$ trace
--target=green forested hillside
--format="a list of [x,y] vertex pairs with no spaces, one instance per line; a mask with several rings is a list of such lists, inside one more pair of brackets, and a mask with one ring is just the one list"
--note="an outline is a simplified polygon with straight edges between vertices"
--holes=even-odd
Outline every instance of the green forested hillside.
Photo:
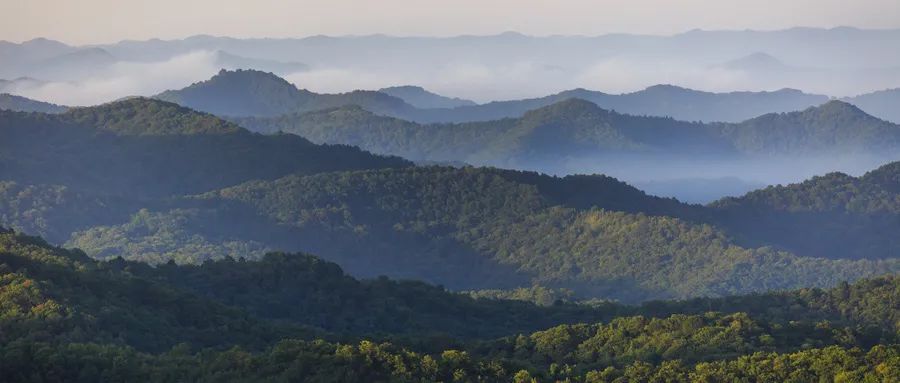
[[305,336],[314,332],[295,326],[276,326],[256,320],[244,312],[170,287],[134,277],[129,268],[146,266],[137,264],[103,263],[90,259],[81,251],[52,248],[39,238],[22,236],[5,230],[0,235],[0,304],[3,308],[0,318],[0,348],[7,350],[16,342],[46,342],[51,343],[90,342],[126,345],[147,351],[162,351],[184,341],[199,347],[229,344],[257,347],[285,336]]
[[[610,178],[600,176],[555,178],[534,173],[478,168],[427,167],[291,176],[273,181],[252,182],[181,201],[177,208],[138,213],[127,224],[102,226],[75,233],[70,244],[99,257],[122,255],[129,259],[162,262],[170,258],[193,263],[217,255],[217,251],[188,251],[180,255],[177,249],[202,249],[212,246],[250,246],[248,257],[265,251],[261,243],[279,249],[300,250],[319,254],[342,265],[353,275],[375,276],[379,274],[430,281],[459,289],[512,288],[534,284],[572,289],[582,296],[638,301],[647,299],[731,294],[771,289],[833,285],[841,281],[894,271],[900,266],[895,260],[854,261],[805,258],[768,248],[741,247],[719,228],[699,222],[710,218],[704,209],[650,196]],[[218,250],[219,255],[236,252]]]
[[[36,237],[28,237],[5,230],[0,234],[0,277],[4,282],[0,289],[0,305],[4,305],[2,343],[20,337],[33,341],[114,343],[157,352],[185,341],[195,347],[237,345],[254,348],[285,336],[308,337],[315,334],[388,336],[399,335],[474,337],[490,337],[535,330],[560,323],[608,318],[626,308],[610,304],[603,307],[574,306],[545,307],[514,301],[478,300],[419,282],[379,279],[360,281],[348,276],[335,264],[304,254],[270,253],[255,261],[226,259],[197,266],[179,266],[172,263],[151,267],[146,264],[115,259],[105,263],[90,259],[83,252],[52,247]],[[213,337],[217,328],[224,331]]]
[[354,148],[343,146],[320,146],[294,135],[263,135],[252,133],[212,116],[160,101],[138,98],[87,108],[76,108],[62,114],[54,115],[0,111],[0,169],[4,169],[2,178],[27,183],[61,185],[105,195],[154,196],[202,192],[254,179],[270,179],[289,174],[393,166],[408,166],[409,162],[396,158],[378,157]]
[[783,247],[799,254],[830,258],[895,258],[900,250],[900,193],[900,162],[894,162],[857,177],[839,173],[832,173],[795,184],[769,187],[738,198],[727,198],[712,204],[712,208],[732,233],[749,243],[766,243]]
[[[157,100],[132,99],[98,107],[74,109],[60,115],[5,112],[0,154],[5,200],[0,206],[2,224],[86,250],[89,255],[103,259],[122,257],[154,263],[198,263],[227,256],[257,258],[272,250],[313,252],[340,264],[352,275],[373,277],[379,275],[417,279],[465,290],[530,288],[535,284],[554,289],[570,289],[580,297],[631,301],[725,295],[784,288],[823,286],[897,270],[894,212],[875,209],[896,198],[896,176],[880,170],[870,177],[887,186],[824,192],[873,208],[841,213],[840,219],[821,219],[834,212],[782,213],[762,207],[734,208],[689,206],[674,200],[651,197],[610,177],[598,176],[549,177],[535,173],[482,168],[412,167],[403,159],[376,156],[347,146],[319,146],[292,134],[257,135],[209,115]],[[683,141],[682,148],[702,147],[713,139],[708,126],[658,118],[633,117],[605,111],[586,101],[570,100],[528,113],[494,131],[471,123],[467,128],[498,144],[492,150],[535,159],[566,149],[575,153],[606,145],[613,151],[637,148],[651,152]],[[660,123],[671,125],[664,135],[656,130]],[[342,112],[365,113],[353,108],[332,110]],[[448,136],[433,144],[453,142]]]
[[86,229],[99,224],[114,224],[128,218],[131,212],[140,206],[126,198],[102,197],[77,192],[68,187],[60,185],[39,185],[23,184],[12,181],[0,181],[0,222],[16,230],[41,236],[56,243],[66,242],[73,231]]
[[[303,254],[271,254],[259,261],[225,260],[198,266],[163,265],[157,268],[125,261],[95,262],[78,251],[50,247],[40,239],[3,231],[0,237],[0,378],[4,381],[244,381],[279,380],[363,382],[380,381],[575,381],[594,382],[663,380],[668,381],[815,381],[836,379],[891,381],[900,374],[896,326],[900,279],[892,277],[869,280],[828,290],[812,290],[683,302],[660,302],[635,308],[610,304],[593,307],[559,304],[543,308],[522,302],[477,300],[420,283],[386,280],[358,281],[344,275],[337,266]],[[735,311],[703,312],[712,308]]]

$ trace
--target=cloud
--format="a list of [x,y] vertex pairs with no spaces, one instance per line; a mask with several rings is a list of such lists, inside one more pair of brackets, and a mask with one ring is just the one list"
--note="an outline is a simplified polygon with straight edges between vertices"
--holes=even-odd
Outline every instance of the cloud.
[[642,89],[656,84],[669,84],[707,91],[759,90],[759,83],[753,81],[745,72],[717,67],[705,67],[698,65],[689,65],[676,61],[650,60],[632,60],[624,58],[612,58],[591,65],[579,74],[575,76],[574,81],[584,87],[610,92],[628,92]]
[[402,83],[407,84],[395,73],[379,73],[356,69],[327,68],[329,69],[317,69],[294,73],[283,77],[297,87],[321,93],[339,93],[362,89],[377,89]]
[[124,97],[137,95],[148,96],[156,94],[167,89],[181,88],[194,82],[209,78],[218,71],[215,61],[215,53],[206,51],[196,51],[159,62],[117,62],[101,72],[105,74],[75,81],[22,84],[3,91],[35,99],[66,105],[76,106],[93,105],[111,101]]
[[358,89],[377,89],[390,86],[403,85],[417,85],[446,96],[462,97],[484,102],[493,100],[540,96],[566,89],[559,86],[566,84],[566,73],[559,68],[542,65],[535,62],[523,61],[497,65],[490,65],[469,61],[459,61],[433,67],[424,66],[396,68],[329,68],[315,69],[283,76],[298,87],[317,92],[332,93],[346,92]]

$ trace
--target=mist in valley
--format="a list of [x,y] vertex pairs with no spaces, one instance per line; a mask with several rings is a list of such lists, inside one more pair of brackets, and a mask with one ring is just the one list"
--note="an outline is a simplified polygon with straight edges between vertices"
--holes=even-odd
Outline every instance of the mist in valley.
[[853,176],[860,176],[885,164],[896,161],[898,157],[887,154],[862,154],[822,155],[749,157],[715,156],[683,156],[623,155],[568,158],[555,162],[527,163],[508,166],[522,170],[535,170],[559,176],[579,174],[604,174],[619,179],[652,195],[676,198],[685,203],[705,204],[727,197],[738,197],[752,191],[772,185],[785,185],[802,182],[816,176],[822,176],[836,171]]

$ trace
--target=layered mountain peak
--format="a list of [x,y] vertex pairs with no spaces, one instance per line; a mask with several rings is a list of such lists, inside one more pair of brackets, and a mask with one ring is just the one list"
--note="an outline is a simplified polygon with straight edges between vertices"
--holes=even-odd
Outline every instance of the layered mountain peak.
[[396,86],[379,89],[379,92],[387,94],[401,99],[412,106],[419,108],[451,108],[476,105],[474,101],[458,98],[453,98],[440,95],[429,91],[419,86],[407,85]]

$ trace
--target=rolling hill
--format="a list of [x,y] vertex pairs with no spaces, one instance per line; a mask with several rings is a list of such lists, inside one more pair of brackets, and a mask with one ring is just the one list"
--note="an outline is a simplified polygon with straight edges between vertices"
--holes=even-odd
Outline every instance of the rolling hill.
[[[101,258],[119,256],[156,263],[172,259],[192,263],[230,253],[220,248],[236,249],[261,243],[278,249],[316,253],[341,265],[353,275],[372,277],[379,275],[425,280],[458,289],[511,288],[534,284],[572,289],[580,296],[613,298],[630,302],[661,298],[684,298],[707,295],[716,296],[778,288],[833,285],[839,281],[890,272],[900,267],[896,260],[854,261],[802,257],[768,248],[741,247],[719,228],[702,222],[708,215],[702,208],[648,196],[611,178],[599,176],[546,177],[537,174],[477,168],[451,168],[429,167],[318,174],[310,176],[290,176],[273,181],[256,181],[191,198],[165,208],[142,211],[123,224],[99,226],[73,234],[70,244]],[[247,257],[260,257],[267,249],[258,245]]]
[[294,135],[262,135],[253,133],[208,114],[200,113],[169,103],[149,99],[137,98],[88,108],[76,108],[56,115],[0,111],[0,169],[4,169],[3,179],[28,183],[63,185],[79,190],[107,195],[154,196],[203,192],[255,179],[275,178],[290,174],[390,166],[407,166],[411,164],[401,159],[375,156],[357,149],[344,146],[320,146]]

